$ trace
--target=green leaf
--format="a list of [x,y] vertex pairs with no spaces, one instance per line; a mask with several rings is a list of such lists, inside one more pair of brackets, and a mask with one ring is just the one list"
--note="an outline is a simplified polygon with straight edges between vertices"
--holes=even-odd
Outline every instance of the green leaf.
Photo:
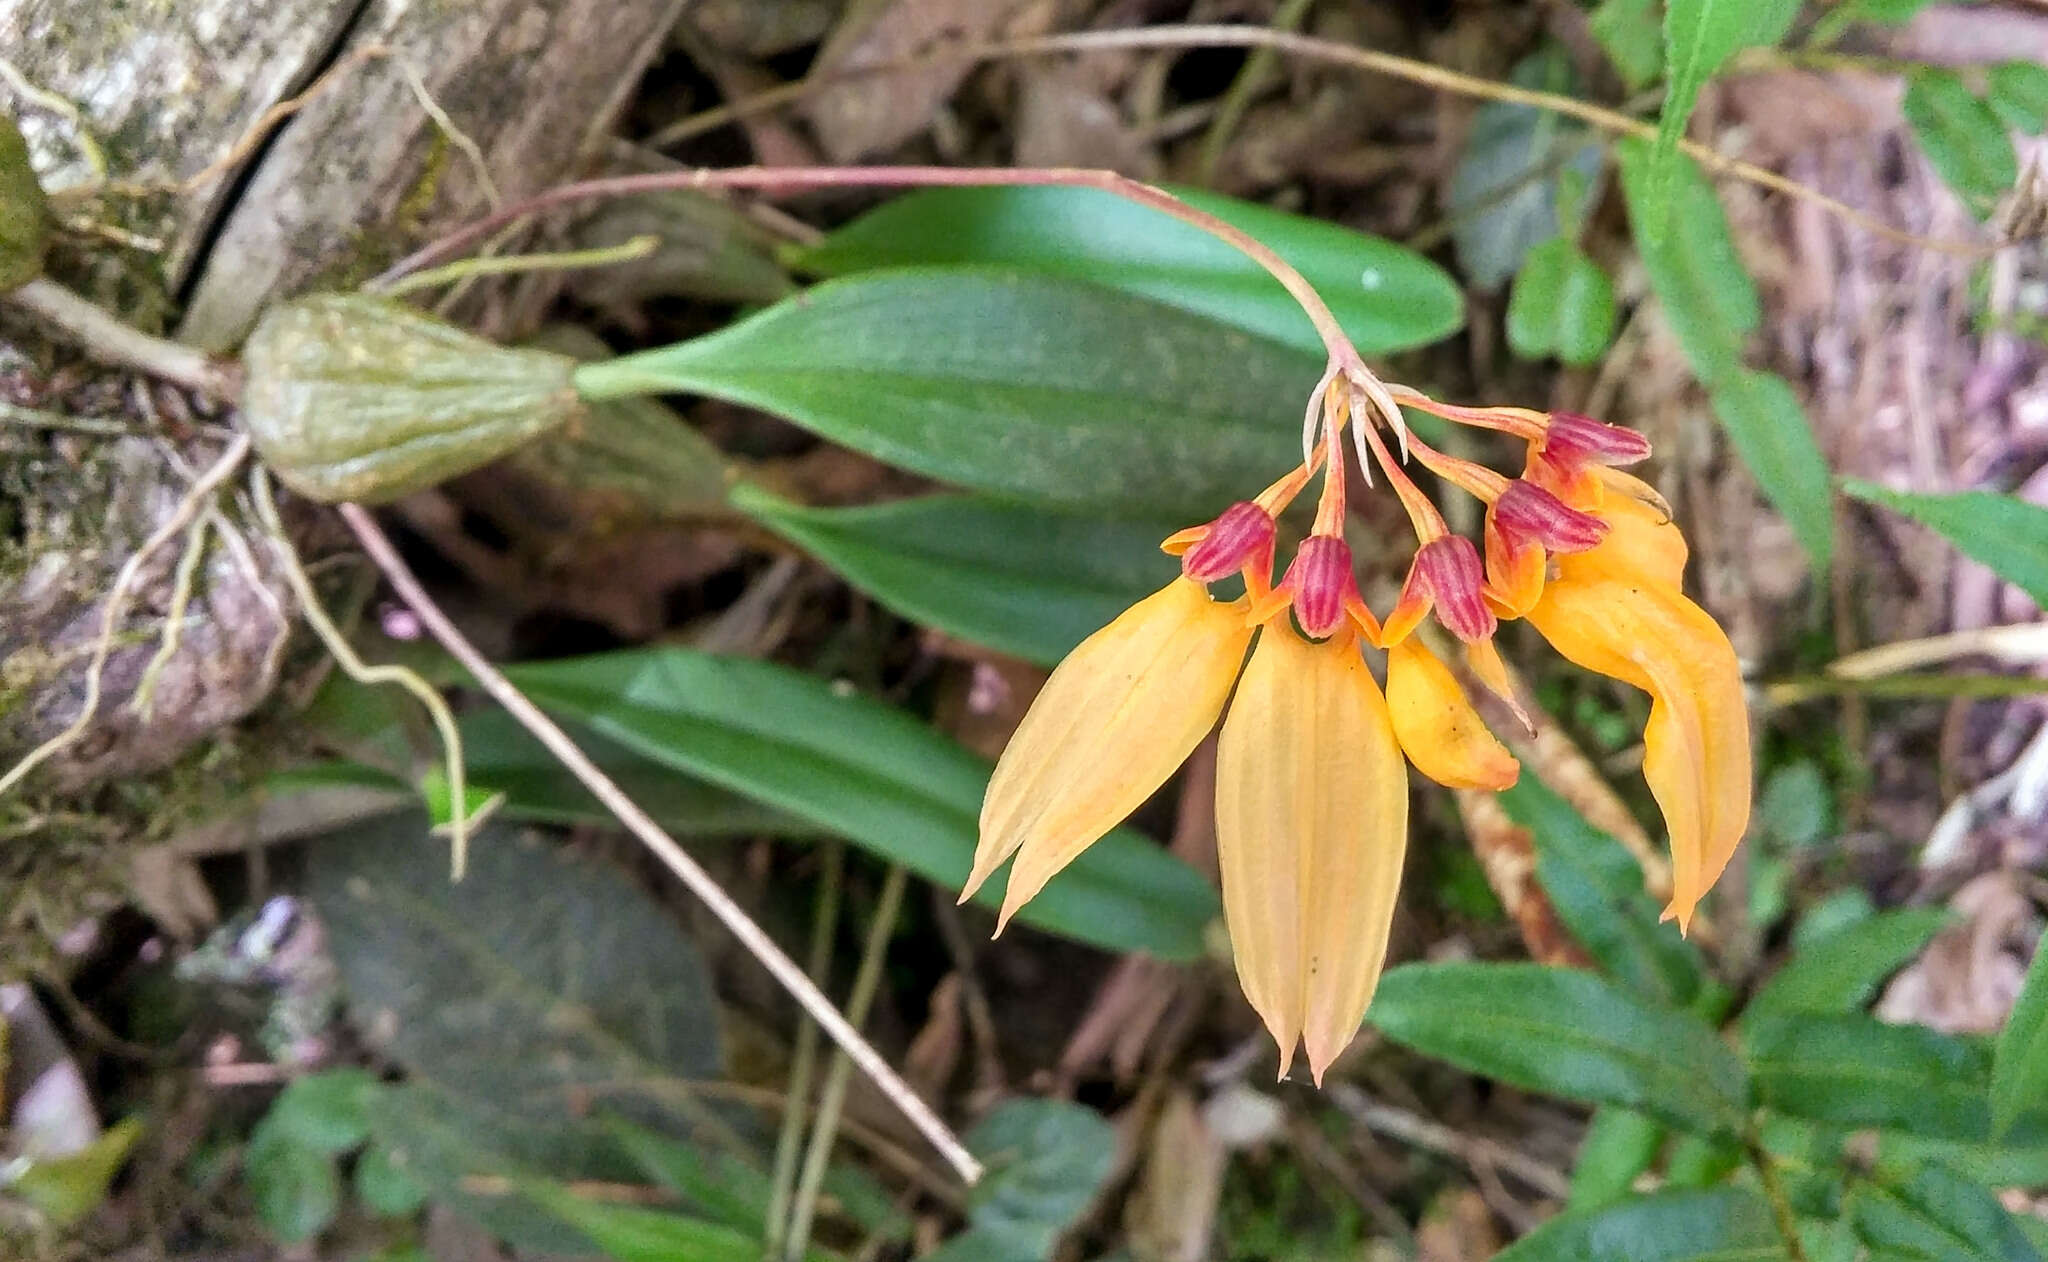
[[732,1226],[747,1230],[764,1222],[772,1197],[771,1183],[765,1172],[738,1156],[701,1145],[682,1143],[618,1117],[605,1118],[605,1127],[618,1144],[653,1180],[683,1198],[692,1209]]
[[653,392],[698,392],[767,410],[877,459],[972,489],[1128,516],[1205,520],[1298,463],[1301,404],[1322,370],[1320,359],[1172,307],[1077,280],[970,268],[927,268],[863,274],[827,283],[707,337],[577,369],[576,387],[592,399]]
[[856,586],[909,619],[1041,664],[1054,665],[1084,638],[1175,576],[1178,566],[1157,547],[1174,526],[1154,527],[1008,503],[972,495],[928,496],[869,507],[813,508],[795,505],[744,482],[733,489],[733,503],[764,526],[802,546]]
[[[721,450],[681,416],[652,398],[627,398],[590,406],[573,430],[533,440],[508,456],[508,464],[525,476],[568,492],[570,505],[555,510],[567,514],[583,511],[603,518],[634,520],[639,514],[692,520],[720,513],[733,475],[733,467]],[[578,326],[558,325],[543,329],[532,341],[537,346],[588,361],[611,358],[611,348],[594,334]],[[610,302],[633,306],[635,301],[612,290]],[[785,278],[781,288],[758,300],[780,297],[791,289]],[[617,269],[607,269],[613,278],[603,283],[616,286]]]
[[1645,891],[1639,866],[1618,841],[1592,826],[1573,806],[1534,776],[1525,776],[1497,797],[1510,819],[1528,831],[1537,855],[1537,875],[1565,926],[1608,975],[1644,999],[1668,1007],[1681,1008],[1691,1004],[1707,975],[1697,949],[1658,919],[1660,907]]
[[1989,1129],[1987,1098],[1989,1056],[1978,1046],[1924,1027],[1886,1024],[1868,1016],[1782,1011],[1744,1020],[1744,1032],[1760,1103],[1793,1116],[1853,1127],[1876,1127],[1953,1140],[1983,1140]]
[[2048,948],[2038,944],[2020,994],[1995,1045],[1990,1088],[1994,1125],[1999,1135],[2009,1131],[2023,1112],[2048,1100]]
[[1731,1140],[1692,1135],[1678,1137],[1667,1157],[1665,1165],[1665,1178],[1667,1185],[1675,1187],[1705,1187],[1720,1183],[1744,1161],[1741,1147]]
[[[650,649],[519,666],[508,672],[534,700],[658,762],[751,796],[849,839],[948,888],[958,888],[969,870],[989,764],[909,715],[782,666],[671,649]],[[1201,956],[1204,926],[1218,914],[1216,895],[1205,880],[1153,842],[1119,829],[1090,848],[1017,914],[1023,922],[1115,951],[1144,951],[1169,960]],[[1004,882],[999,876],[976,899],[999,906]]]
[[1873,1262],[1860,1257],[1859,1244],[1849,1223],[1841,1219],[1823,1219],[1801,1218],[1798,1223],[1799,1236],[1809,1262]]
[[522,1180],[520,1193],[552,1212],[597,1243],[608,1257],[620,1262],[760,1262],[763,1247],[759,1237],[725,1226],[671,1213],[627,1205],[586,1200],[547,1180]]
[[[359,684],[338,673],[326,683],[304,715],[322,744],[345,752],[359,761],[332,761],[284,768],[265,777],[264,788],[271,795],[345,787],[388,790],[392,810],[419,800],[416,786],[395,769],[411,766],[429,750],[415,750],[390,690]],[[616,825],[613,815],[506,711],[484,707],[458,718],[469,787],[488,796],[504,796],[499,810],[504,818],[562,824]],[[567,733],[619,788],[679,838],[806,834],[811,826],[738,795],[656,764],[591,732],[571,725]],[[428,658],[414,664],[440,684],[458,684],[468,678],[446,658]]]
[[374,819],[327,835],[309,847],[305,890],[321,914],[350,1005],[381,1032],[383,1049],[412,1073],[499,1101],[543,1104],[550,1116],[569,1117],[573,1087],[712,1077],[722,1068],[716,1005],[698,953],[662,904],[612,866],[598,859],[547,846],[511,827],[489,826],[472,842],[469,871],[460,883],[449,880],[446,846],[428,840],[420,816],[408,812]]
[[409,1082],[388,1088],[372,1107],[374,1144],[385,1149],[434,1204],[475,1220],[518,1249],[551,1256],[588,1256],[596,1251],[588,1238],[558,1217],[521,1197],[476,1191],[478,1179],[504,1184],[538,1176],[620,1183],[644,1181],[642,1173],[614,1147],[609,1137],[595,1123],[544,1116],[543,1107],[554,1102],[529,1100],[497,1102],[462,1095],[427,1082]]
[[[503,810],[508,817],[554,823],[615,825],[614,818],[569,771],[504,710],[486,709],[463,715],[460,724],[470,782],[489,792],[506,794]],[[761,834],[791,836],[812,832],[810,825],[695,777],[684,776],[596,734],[572,726],[570,735],[627,794],[679,838]]]
[[1702,1190],[1665,1191],[1594,1210],[1571,1210],[1549,1221],[1494,1256],[1497,1262],[1777,1262],[1787,1256],[1764,1198],[1746,1188],[1729,1186]]
[[[63,1229],[85,1218],[105,1202],[110,1184],[125,1164],[131,1150],[144,1131],[141,1119],[129,1117],[107,1130],[81,1150],[56,1158],[23,1158],[0,1177],[0,1194],[31,1207],[52,1227]],[[5,1053],[4,1024],[0,1024],[0,1066],[4,1066]],[[5,1232],[0,1232],[0,1243],[6,1240]]]
[[1956,72],[1924,67],[1910,74],[1901,109],[1917,140],[1944,181],[1980,219],[1986,216],[2018,180],[2018,160],[2004,122],[1992,107],[1974,94]]
[[244,1172],[259,1218],[279,1240],[290,1245],[312,1240],[333,1220],[340,1203],[340,1181],[331,1155],[294,1143],[280,1132],[259,1127],[244,1154]]
[[363,1069],[343,1068],[310,1075],[289,1084],[273,1103],[264,1124],[296,1145],[327,1154],[338,1154],[360,1145],[368,1134],[368,1101],[380,1088],[375,1077]]
[[1629,1110],[1607,1105],[1596,1110],[1578,1149],[1571,1176],[1569,1206],[1571,1210],[1591,1210],[1613,1204],[1628,1195],[1636,1178],[1650,1167],[1669,1132],[1656,1121]]
[[1685,1012],[1656,1007],[1591,974],[1530,964],[1412,964],[1389,971],[1383,979],[1367,1016],[1387,1038],[1421,1052],[1520,1087],[1595,1103],[1635,1109],[1682,1129],[1715,1133],[1738,1130],[1749,1106],[1744,1069],[1709,1026]]
[[1656,141],[1651,153],[1646,212],[1637,225],[1638,241],[1653,242],[1662,239],[1673,181],[1679,162],[1678,146],[1703,85],[1738,51],[1754,44],[1773,45],[1785,35],[1798,11],[1798,0],[1667,0],[1664,26],[1667,87]]
[[[1676,158],[1665,210],[1652,204],[1650,188],[1651,161],[1649,149],[1641,140],[1625,140],[1616,144],[1627,206],[1637,244],[1654,294],[1696,377],[1710,386],[1740,368],[1743,340],[1761,325],[1761,305],[1757,290],[1737,250],[1716,191],[1689,159]],[[1663,214],[1665,231],[1654,233],[1648,230],[1656,214]]]
[[[1300,306],[1268,272],[1234,247],[1190,225],[1101,189],[1052,187],[931,188],[897,198],[788,257],[796,268],[827,276],[913,265],[989,264],[1093,282],[1167,304],[1321,357],[1323,345]],[[1450,277],[1428,259],[1404,247],[1335,225],[1197,189],[1168,185],[1174,196],[1252,235],[1302,272],[1361,351],[1369,355],[1426,345],[1454,333],[1463,323],[1462,295]]]
[[1656,80],[1664,69],[1664,41],[1658,11],[1658,0],[1603,0],[1588,17],[1588,26],[1631,92],[1640,91]]
[[1846,927],[1797,949],[1751,1000],[1743,1014],[1745,1028],[1790,1012],[1846,1014],[1861,1010],[1884,979],[1911,960],[1951,917],[1944,908],[1922,908],[1886,912]]
[[430,1194],[534,1250],[573,1253],[580,1241],[556,1220],[514,1197],[480,1197],[463,1184],[465,1175],[545,1173],[563,1179],[626,1180],[636,1169],[588,1114],[592,1102],[667,1134],[717,1140],[730,1129],[683,1085],[723,1075],[718,1009],[700,957],[668,907],[601,857],[545,843],[536,833],[498,823],[474,837],[464,880],[450,881],[446,840],[427,836],[423,814],[404,811],[330,832],[306,846],[303,892],[319,913],[349,1009],[378,1040],[377,1050],[407,1072],[404,1086],[387,1085],[369,1100],[371,1135]]
[[1934,0],[1845,0],[1835,11],[1843,21],[1858,21],[1898,26],[1910,20],[1931,4]]
[[2048,1219],[2032,1213],[2014,1215],[2014,1220],[2019,1227],[2022,1233],[2037,1250],[2048,1251]]
[[1509,343],[1516,354],[1534,360],[1554,355],[1569,365],[1585,365],[1599,360],[1613,334],[1616,308],[1612,286],[1605,272],[1570,241],[1558,236],[1531,249],[1512,287],[1505,325]]
[[1822,840],[1833,824],[1833,804],[1831,791],[1818,765],[1810,759],[1800,758],[1777,767],[1767,778],[1758,797],[1756,826],[1772,837],[1793,847],[1810,846]]
[[407,1173],[402,1162],[383,1145],[373,1144],[358,1157],[353,1174],[353,1186],[357,1197],[374,1212],[391,1217],[407,1216],[417,1211],[426,1201],[427,1191]]
[[2041,1262],[2041,1257],[1990,1190],[1932,1162],[1919,1168],[1903,1184],[1859,1186],[1850,1201],[1851,1217],[1859,1235],[1868,1245],[1935,1262]]
[[1096,1112],[1078,1104],[1052,1099],[1015,1099],[1001,1105],[964,1137],[968,1147],[988,1164],[988,1175],[975,1187],[969,1211],[970,1231],[954,1239],[934,1257],[954,1262],[1036,1262],[1049,1256],[1057,1238],[1095,1198],[1115,1163],[1115,1130]]
[[1847,495],[1892,509],[1935,530],[1965,554],[1987,566],[2004,579],[2025,591],[2037,604],[2048,610],[2048,510],[2022,501],[2014,496],[1978,491],[1943,494],[1922,494],[1893,491],[1862,480],[1845,479],[1842,486]]
[[[1475,114],[1445,196],[1460,266],[1475,289],[1494,291],[1519,271],[1528,252],[1542,242],[1577,229],[1561,215],[1562,184],[1568,172],[1586,183],[1598,172],[1603,150],[1583,125],[1544,109],[1496,102],[1483,105]],[[1571,60],[1560,46],[1548,45],[1520,61],[1512,70],[1512,82],[1523,88],[1568,93],[1572,88]]]
[[1990,67],[1987,103],[2007,126],[2030,135],[2040,135],[2048,124],[2048,67],[2032,61],[2010,61]]
[[1787,519],[1817,573],[1823,573],[1831,566],[1834,530],[1831,475],[1796,394],[1785,379],[1769,372],[1738,370],[1711,384],[1714,411],[1734,447],[1779,512]]

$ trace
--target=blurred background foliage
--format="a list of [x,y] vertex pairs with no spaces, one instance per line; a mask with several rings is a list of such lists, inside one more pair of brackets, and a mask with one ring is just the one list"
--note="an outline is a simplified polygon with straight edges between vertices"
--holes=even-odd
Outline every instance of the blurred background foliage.
[[[2048,13],[2037,2],[1397,0],[700,0],[660,23],[595,152],[605,171],[861,162],[1102,166],[1161,183],[1258,237],[1307,275],[1372,362],[1440,397],[1588,412],[1649,434],[1655,480],[1696,545],[1687,585],[1730,630],[1751,679],[1761,784],[1749,840],[1688,940],[1656,919],[1670,880],[1638,769],[1644,700],[1507,634],[1536,721],[1519,786],[1501,795],[1422,793],[1392,968],[1328,1091],[1272,1080],[1272,1049],[1232,982],[1214,887],[1207,754],[988,941],[1001,883],[956,909],[988,767],[1053,662],[1175,569],[1156,544],[1289,468],[1321,351],[1306,318],[1254,264],[1199,232],[1093,189],[1022,188],[617,200],[551,222],[534,248],[610,248],[651,232],[660,245],[604,268],[450,285],[408,298],[494,336],[574,355],[585,420],[385,510],[438,600],[848,1008],[990,1169],[966,1190],[565,771],[433,649],[312,505],[288,505],[293,540],[363,655],[417,669],[457,701],[471,808],[487,817],[463,882],[447,880],[451,793],[433,732],[406,698],[347,679],[310,640],[288,652],[262,706],[162,770],[27,787],[0,801],[1,1257],[421,1259],[1564,1259],[2033,1259],[2048,1251],[2048,969],[2036,953],[2048,891],[2048,734],[2038,696],[2048,649],[2048,257],[2041,248]],[[97,380],[3,324],[9,560],[44,538],[33,496],[94,459],[94,423],[158,424],[154,395]],[[940,44],[1221,22],[1409,58],[1402,74],[1208,41],[1051,56],[932,57]],[[45,58],[47,95],[8,79],[38,170],[54,194],[107,109]],[[459,222],[433,181],[522,158],[468,139],[480,107],[460,95],[424,139],[406,241]],[[69,280],[108,257],[182,296],[114,196],[74,200],[49,267]],[[1392,503],[1362,495],[1350,526],[1368,600],[1384,608],[1408,559]],[[367,247],[332,274],[363,280],[388,253]],[[1435,91],[1430,66],[1481,90]],[[1507,449],[1443,435],[1499,465]]]

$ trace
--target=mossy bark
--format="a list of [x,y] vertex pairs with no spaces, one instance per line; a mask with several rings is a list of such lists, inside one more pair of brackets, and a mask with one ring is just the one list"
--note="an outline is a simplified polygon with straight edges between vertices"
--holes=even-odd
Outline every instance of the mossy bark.
[[[686,0],[0,0],[6,56],[35,88],[76,105],[83,127],[44,107],[14,103],[36,169],[65,217],[123,231],[73,234],[51,256],[51,274],[148,328],[176,327],[188,341],[231,349],[272,301],[309,289],[359,280],[421,241],[488,208],[488,194],[511,200],[580,174]],[[132,608],[118,623],[91,729],[0,803],[0,974],[16,970],[35,946],[97,906],[134,846],[161,839],[191,808],[195,780],[219,792],[245,762],[235,734],[273,689],[291,607],[272,542],[242,527],[232,498],[222,503],[240,547],[213,535],[198,563],[178,651],[153,670],[185,541],[176,540],[144,568]],[[18,318],[0,319],[0,401],[72,416],[119,421],[142,435],[129,439],[0,423],[0,769],[64,728],[81,711],[87,666],[114,574],[220,449],[200,429],[232,420],[162,384],[101,374]],[[317,99],[214,179],[179,188],[247,138],[260,118],[335,65],[347,67]],[[101,179],[159,190],[75,195]],[[133,704],[144,674],[155,675],[155,704]],[[431,118],[423,95],[454,130]]]
[[[7,54],[31,82],[78,105],[117,179],[172,183],[189,179],[235,146],[265,113],[337,63],[351,68],[232,171],[189,193],[108,207],[127,230],[164,243],[157,260],[165,293],[188,296],[179,334],[211,349],[231,349],[271,301],[315,286],[360,280],[419,240],[488,209],[485,177],[501,198],[515,199],[577,174],[592,139],[608,129],[687,0],[210,0],[88,2],[84,0],[0,0],[0,30],[20,33]],[[83,183],[92,174],[68,123],[42,110],[28,110],[22,120],[46,185],[54,190]],[[482,157],[483,172],[421,104],[425,94]]]

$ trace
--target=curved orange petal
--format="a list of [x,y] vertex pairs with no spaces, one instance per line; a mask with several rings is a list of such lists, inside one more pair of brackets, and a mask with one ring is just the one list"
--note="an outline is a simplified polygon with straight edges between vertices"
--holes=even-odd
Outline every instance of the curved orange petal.
[[1538,544],[1514,540],[1495,527],[1490,511],[1484,528],[1485,556],[1489,602],[1498,617],[1518,618],[1539,600],[1547,574],[1548,557],[1545,549]]
[[1515,783],[1520,765],[1487,728],[1449,668],[1414,637],[1389,648],[1386,699],[1399,743],[1419,772],[1450,788],[1501,790]]
[[1675,589],[1681,587],[1683,571],[1688,559],[1688,545],[1665,509],[1630,495],[1612,494],[1606,497],[1599,514],[1610,526],[1607,539],[1586,553],[1559,558],[1559,575],[1600,571],[1609,573],[1632,572]]
[[1350,636],[1312,644],[1283,629],[1263,634],[1244,673],[1220,736],[1217,773],[1218,851],[1226,918],[1245,995],[1280,1045],[1283,1077],[1301,1038],[1316,1081],[1357,1032],[1382,969],[1406,845],[1407,775],[1385,701]]
[[1685,928],[1698,901],[1718,878],[1746,829],[1751,807],[1751,752],[1747,711],[1739,664],[1727,636],[1708,614],[1672,586],[1642,582],[1637,576],[1570,570],[1550,585],[1527,618],[1561,654],[1584,668],[1617,678],[1650,693],[1654,702],[1646,729],[1644,774],[1667,822],[1673,858],[1673,896],[1664,913]]
[[1018,855],[1004,899],[1003,923],[1048,880],[1155,791],[1212,728],[1227,698],[1252,634],[1239,603],[1215,603],[1199,583],[1180,578],[1139,603],[1077,647],[1050,676],[999,760],[985,793],[977,852],[961,898],[969,897],[1010,855]]

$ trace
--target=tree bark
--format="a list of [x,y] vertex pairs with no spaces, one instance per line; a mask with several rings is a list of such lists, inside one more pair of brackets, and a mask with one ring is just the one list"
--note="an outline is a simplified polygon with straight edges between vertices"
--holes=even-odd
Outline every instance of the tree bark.
[[[630,95],[687,0],[187,0],[174,5],[106,5],[97,0],[0,0],[0,31],[22,32],[7,54],[32,85],[75,103],[106,151],[114,179],[172,182],[188,179],[235,145],[267,110],[305,88],[324,68],[370,53],[235,168],[189,195],[121,207],[122,227],[162,242],[161,275],[169,295],[186,300],[180,336],[214,351],[234,347],[269,302],[309,288],[359,280],[437,231],[487,210],[486,184],[465,149],[423,106],[422,91],[481,156],[488,183],[504,198],[517,198],[574,175]],[[17,108],[47,186],[57,190],[91,178],[68,123],[43,109]]]

